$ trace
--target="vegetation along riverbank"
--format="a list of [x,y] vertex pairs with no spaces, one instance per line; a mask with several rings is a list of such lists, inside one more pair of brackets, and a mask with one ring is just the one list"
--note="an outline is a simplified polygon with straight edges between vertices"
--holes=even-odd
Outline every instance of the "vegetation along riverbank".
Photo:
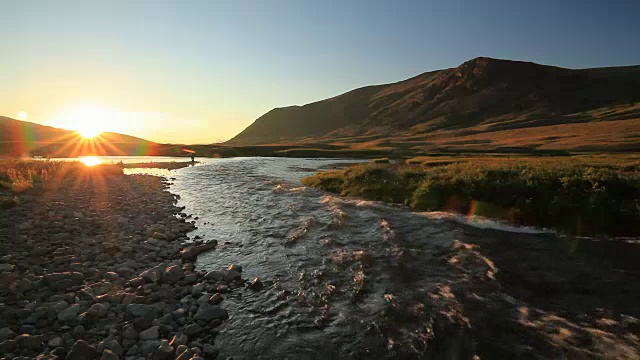
[[615,235],[637,235],[640,231],[637,225],[640,221],[640,156],[628,155],[611,156],[539,157],[421,157],[395,163],[385,159],[377,159],[365,164],[358,164],[345,169],[319,172],[302,180],[309,186],[347,196],[405,204],[419,211],[449,211],[504,220],[521,225],[530,225],[557,229],[569,234],[580,235],[600,234]]

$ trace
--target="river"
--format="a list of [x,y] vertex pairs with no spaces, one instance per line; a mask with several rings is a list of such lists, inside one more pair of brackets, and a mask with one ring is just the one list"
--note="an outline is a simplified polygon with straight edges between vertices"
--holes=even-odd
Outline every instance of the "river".
[[[218,241],[218,249],[200,256],[197,265],[200,269],[215,270],[233,263],[243,266],[245,278],[259,277],[266,285],[262,291],[239,290],[226,295],[223,304],[232,316],[220,329],[215,341],[222,359],[263,359],[413,358],[419,356],[448,358],[468,355],[477,350],[460,335],[448,336],[447,327],[437,323],[444,313],[451,323],[473,322],[461,308],[464,302],[458,297],[468,289],[482,296],[484,290],[473,288],[478,283],[494,285],[493,276],[497,270],[492,261],[465,244],[470,239],[498,239],[502,241],[545,241],[556,237],[552,234],[538,234],[532,229],[503,227],[490,222],[497,229],[481,229],[487,226],[470,226],[451,216],[431,216],[410,211],[404,207],[338,197],[300,185],[300,179],[318,169],[342,162],[334,159],[321,160],[266,158],[205,159],[201,164],[171,172],[171,192],[180,195],[179,204],[195,219],[198,228],[190,235]],[[491,300],[510,316],[518,312],[520,304],[505,294],[503,299]]]

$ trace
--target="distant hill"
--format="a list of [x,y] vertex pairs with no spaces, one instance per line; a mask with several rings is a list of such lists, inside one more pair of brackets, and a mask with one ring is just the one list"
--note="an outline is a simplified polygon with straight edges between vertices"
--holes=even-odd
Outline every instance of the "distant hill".
[[18,157],[35,155],[57,157],[73,157],[81,155],[160,155],[163,146],[150,141],[126,135],[107,132],[94,139],[84,139],[73,131],[51,127],[0,116],[0,156]]
[[[487,150],[505,147],[546,148],[596,150],[603,148],[618,150],[640,149],[639,138],[627,137],[629,131],[640,133],[640,66],[631,66],[574,70],[525,62],[478,57],[455,68],[428,72],[398,83],[360,88],[332,98],[305,105],[272,109],[227,143],[234,146],[241,145],[296,143],[330,143],[372,148],[389,149],[399,146],[428,149],[438,148]],[[527,128],[528,136],[516,136]]]

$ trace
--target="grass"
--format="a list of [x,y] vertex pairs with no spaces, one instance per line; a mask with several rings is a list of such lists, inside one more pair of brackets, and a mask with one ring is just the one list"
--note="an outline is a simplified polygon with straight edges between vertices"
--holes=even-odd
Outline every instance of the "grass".
[[19,194],[27,191],[35,187],[55,184],[66,178],[87,175],[96,176],[119,175],[123,174],[122,168],[116,165],[104,164],[89,167],[79,162],[45,161],[0,160],[0,190],[14,194]]
[[401,165],[373,163],[355,165],[347,169],[321,172],[302,180],[305,185],[347,196],[405,204],[416,210],[427,211],[449,211],[500,219],[522,225],[531,225],[557,229],[570,234],[583,234],[638,235],[640,230],[637,225],[640,221],[640,163],[632,157],[618,162],[596,158],[586,158],[570,162],[565,159],[543,158],[497,159],[469,159],[453,162],[449,159],[438,159],[431,162],[424,158],[419,164],[415,159]]

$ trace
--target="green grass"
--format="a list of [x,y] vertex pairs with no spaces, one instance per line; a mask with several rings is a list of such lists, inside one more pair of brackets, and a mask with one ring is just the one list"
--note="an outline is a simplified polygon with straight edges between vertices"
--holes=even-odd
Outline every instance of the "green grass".
[[427,211],[450,211],[500,219],[523,225],[532,225],[557,229],[570,234],[592,234],[631,235],[640,233],[640,171],[640,165],[634,162],[612,163],[594,162],[590,164],[586,161],[574,164],[560,160],[532,158],[515,161],[472,161],[439,164],[427,162],[418,164],[414,161],[400,165],[372,163],[358,165],[342,170],[321,172],[302,180],[305,185],[347,196],[405,204],[416,210]]

